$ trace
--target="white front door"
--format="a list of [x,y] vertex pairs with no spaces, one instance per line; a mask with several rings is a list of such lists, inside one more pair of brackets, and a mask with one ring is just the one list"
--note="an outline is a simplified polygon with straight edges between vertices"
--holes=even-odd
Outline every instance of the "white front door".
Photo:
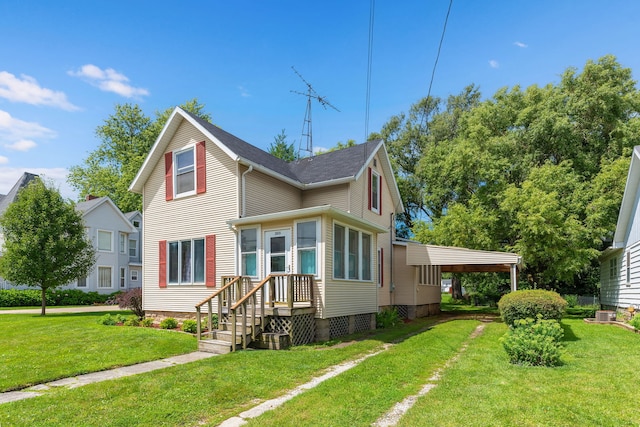
[[265,231],[265,257],[266,275],[274,273],[291,273],[291,233],[290,229],[284,229],[280,230]]

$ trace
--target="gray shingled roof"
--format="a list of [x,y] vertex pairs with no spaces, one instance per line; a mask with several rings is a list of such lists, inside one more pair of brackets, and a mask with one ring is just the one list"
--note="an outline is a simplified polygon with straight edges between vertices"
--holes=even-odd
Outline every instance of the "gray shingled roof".
[[6,210],[11,203],[15,201],[20,190],[28,185],[33,179],[38,178],[38,175],[26,172],[25,172],[16,183],[9,192],[0,199],[0,216],[3,215]]
[[104,200],[108,197],[104,196],[103,197],[99,197],[86,201],[78,202],[75,207],[76,210],[80,212],[86,212],[90,210],[104,201]]
[[305,158],[289,163],[266,152],[252,145],[191,113],[186,112],[196,121],[234,153],[240,157],[269,169],[279,174],[304,184],[311,184],[353,177],[360,171],[381,140],[376,140],[339,150]]

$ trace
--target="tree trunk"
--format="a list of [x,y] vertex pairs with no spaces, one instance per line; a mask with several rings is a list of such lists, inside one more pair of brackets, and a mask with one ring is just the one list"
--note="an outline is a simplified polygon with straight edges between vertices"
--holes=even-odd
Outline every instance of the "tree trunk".
[[463,299],[461,282],[456,274],[452,274],[452,298],[455,300]]
[[46,312],[46,288],[42,287],[41,290],[41,303],[42,301],[41,308],[41,316],[45,316]]

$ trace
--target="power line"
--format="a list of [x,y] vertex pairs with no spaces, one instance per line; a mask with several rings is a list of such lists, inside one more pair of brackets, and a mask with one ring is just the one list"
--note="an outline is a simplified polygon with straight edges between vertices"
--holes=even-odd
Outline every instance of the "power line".
[[365,133],[364,140],[366,141],[369,135],[368,128],[369,124],[370,106],[371,77],[372,61],[373,44],[374,26],[374,20],[375,0],[371,0],[370,5],[369,27],[368,50],[367,74],[366,97],[365,120]]

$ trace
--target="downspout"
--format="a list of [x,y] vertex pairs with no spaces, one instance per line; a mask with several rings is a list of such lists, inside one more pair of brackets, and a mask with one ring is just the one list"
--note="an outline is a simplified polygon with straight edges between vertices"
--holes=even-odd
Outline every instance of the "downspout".
[[390,270],[389,268],[390,276],[389,292],[390,294],[390,305],[394,306],[393,305],[393,294],[395,286],[394,283],[394,272],[393,268],[394,262],[394,249],[395,221],[394,219],[396,215],[392,212],[390,215]]
[[244,172],[243,172],[241,176],[242,196],[242,201],[241,218],[244,218],[246,214],[246,182],[245,175],[253,171],[253,165],[250,165],[248,169]]

